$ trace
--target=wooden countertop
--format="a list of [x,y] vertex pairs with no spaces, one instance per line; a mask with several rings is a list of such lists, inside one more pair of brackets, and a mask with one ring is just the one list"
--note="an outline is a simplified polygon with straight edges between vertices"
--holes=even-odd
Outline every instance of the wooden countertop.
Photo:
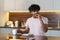
[[[58,36],[34,36],[34,38],[33,37],[29,37],[31,40],[31,38],[36,40],[60,40],[60,37]],[[5,39],[13,40],[11,39],[13,38],[8,38],[12,35],[6,34],[0,34],[0,40]],[[23,37],[18,38],[16,39],[24,39],[25,40],[25,38]]]

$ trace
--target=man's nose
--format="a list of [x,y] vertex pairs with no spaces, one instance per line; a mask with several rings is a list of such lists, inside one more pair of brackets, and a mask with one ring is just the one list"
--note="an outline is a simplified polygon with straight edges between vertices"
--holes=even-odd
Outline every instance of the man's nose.
[[38,12],[33,12],[36,13]]

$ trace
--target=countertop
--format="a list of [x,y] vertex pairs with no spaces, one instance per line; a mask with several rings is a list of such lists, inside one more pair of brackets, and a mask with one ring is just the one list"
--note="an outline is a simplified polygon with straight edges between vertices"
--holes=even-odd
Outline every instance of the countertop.
[[[27,37],[30,39],[41,40],[60,40],[60,37],[58,36],[59,37],[55,36],[35,36],[33,37]],[[12,35],[8,34],[0,34],[0,40],[12,40],[12,38],[10,38],[11,36],[14,37]],[[23,39],[26,40],[26,38],[24,37],[17,36],[15,37],[19,37],[14,40],[18,40],[16,39],[20,40],[18,39],[23,40]]]
[[0,28],[14,28],[12,29],[23,28],[21,27],[6,27],[0,26]]
[[[60,30],[60,28],[58,28],[48,27],[48,30]],[[8,28],[17,29],[21,27],[4,27],[0,26],[0,28]],[[22,29],[24,29],[23,27]]]
[[60,30],[60,28],[48,27],[48,30]]

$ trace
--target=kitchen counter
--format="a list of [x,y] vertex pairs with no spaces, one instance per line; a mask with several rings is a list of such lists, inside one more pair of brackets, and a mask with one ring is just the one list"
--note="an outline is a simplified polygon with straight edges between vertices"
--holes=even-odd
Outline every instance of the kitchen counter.
[[60,30],[60,28],[58,28],[48,27],[48,30]]
[[14,28],[14,29],[19,27],[0,27],[1,28]]
[[[58,28],[48,27],[48,30],[60,30],[60,28]],[[0,27],[1,28],[8,28],[17,29],[19,27]],[[23,27],[22,29],[24,29]]]
[[[40,40],[60,40],[60,37],[54,36],[39,36],[29,37],[27,38],[27,37],[15,36],[18,37],[14,40],[24,40],[28,39],[29,38],[31,40],[31,39]],[[13,35],[9,34],[0,34],[0,40],[12,40],[12,37],[11,36]],[[10,39],[10,37],[11,37],[11,38]]]
[[[60,36],[60,29],[58,28],[53,28],[49,27],[47,32],[46,33],[47,36]],[[0,33],[5,33],[12,34],[13,32],[11,31],[18,29],[17,27],[0,27]],[[21,29],[25,30],[22,28],[21,28]]]

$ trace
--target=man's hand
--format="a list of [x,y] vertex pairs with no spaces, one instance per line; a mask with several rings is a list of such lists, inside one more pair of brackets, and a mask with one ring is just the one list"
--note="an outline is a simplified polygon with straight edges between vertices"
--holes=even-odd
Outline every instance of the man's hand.
[[42,19],[41,16],[42,15],[36,14],[38,15],[38,19]]

